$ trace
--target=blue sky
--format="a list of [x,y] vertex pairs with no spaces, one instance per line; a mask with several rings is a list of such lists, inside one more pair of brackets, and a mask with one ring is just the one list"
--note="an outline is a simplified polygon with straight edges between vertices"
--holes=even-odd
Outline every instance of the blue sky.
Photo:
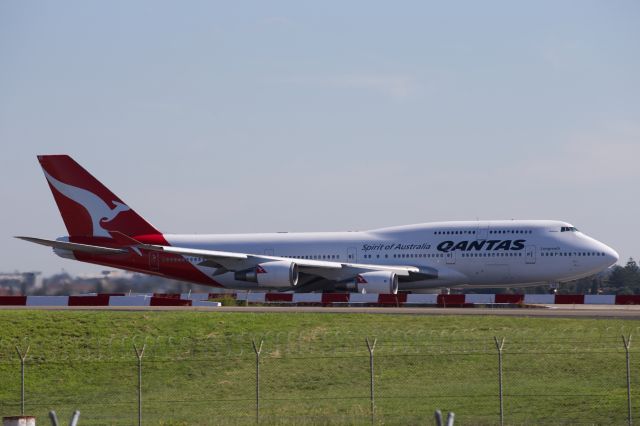
[[66,233],[35,157],[43,153],[69,153],[162,231],[211,233],[358,229],[441,220],[537,218],[566,220],[618,250],[623,258],[640,256],[636,228],[640,210],[637,194],[640,182],[640,5],[637,1],[439,2],[310,2],[6,1],[0,2],[0,155],[2,216],[0,223],[1,271],[26,270],[88,272],[102,269],[57,258],[49,250],[12,239],[13,235],[56,237]]

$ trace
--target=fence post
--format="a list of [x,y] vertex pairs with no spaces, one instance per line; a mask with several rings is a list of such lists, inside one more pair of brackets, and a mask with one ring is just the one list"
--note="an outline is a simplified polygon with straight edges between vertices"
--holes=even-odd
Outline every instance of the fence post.
[[627,401],[628,421],[628,425],[632,425],[632,419],[631,396],[631,386],[630,363],[630,352],[629,352],[631,340],[631,333],[627,339],[623,334],[622,338],[625,349],[626,355],[626,367],[627,389]]
[[365,339],[369,353],[370,380],[370,407],[371,423],[373,424],[375,421],[375,410],[374,387],[374,352],[377,341],[377,338],[373,340],[373,343],[371,344],[368,338]]
[[453,426],[454,424],[455,417],[455,413],[451,412],[449,412],[447,416],[447,426]]
[[435,418],[436,426],[443,426],[443,419],[441,410],[437,409],[434,414]]
[[72,418],[69,424],[71,426],[77,426],[79,419],[80,415],[80,411],[79,410],[75,410],[73,414]]
[[499,391],[500,417],[500,425],[503,426],[504,424],[503,396],[503,376],[502,357],[505,338],[504,337],[500,340],[494,336],[495,345],[498,351],[498,369]]
[[259,347],[256,343],[252,338],[252,344],[256,357],[256,387],[255,391],[256,397],[256,424],[259,424],[260,419],[259,412],[259,408],[260,392],[259,394],[260,386],[260,355],[262,350],[264,339],[260,340]]
[[141,426],[142,424],[142,359],[144,354],[146,343],[144,343],[140,351],[133,342],[134,349],[138,360],[138,419],[138,425]]
[[24,353],[21,352],[19,347],[16,345],[15,347],[20,359],[21,365],[21,415],[25,416],[24,415],[25,407],[25,361],[29,351],[31,345],[28,345]]
[[49,415],[51,422],[53,426],[59,426],[59,424],[57,416],[55,411],[53,410],[52,409],[49,413]]
[[[59,426],[59,422],[55,410],[50,410],[49,415],[50,419],[53,426]],[[69,426],[77,426],[79,419],[80,415],[80,411],[76,410],[73,414],[72,418],[69,424]]]

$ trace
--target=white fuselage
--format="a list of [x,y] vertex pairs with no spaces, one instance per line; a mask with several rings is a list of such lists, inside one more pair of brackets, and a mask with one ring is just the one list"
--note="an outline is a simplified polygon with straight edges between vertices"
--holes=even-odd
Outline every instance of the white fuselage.
[[[495,221],[439,222],[354,232],[283,233],[227,235],[163,235],[172,246],[187,246],[195,249],[228,251],[300,259],[324,260],[334,262],[374,265],[413,266],[437,276],[436,278],[400,283],[400,290],[415,290],[442,287],[473,287],[527,286],[570,281],[594,274],[614,264],[618,259],[618,254],[610,247],[578,231],[568,223],[557,221],[523,220]],[[190,262],[208,276],[215,276],[216,281],[226,287],[239,289],[254,288],[254,284],[235,280],[232,273],[216,274],[216,268],[199,265],[201,259],[189,258]]]

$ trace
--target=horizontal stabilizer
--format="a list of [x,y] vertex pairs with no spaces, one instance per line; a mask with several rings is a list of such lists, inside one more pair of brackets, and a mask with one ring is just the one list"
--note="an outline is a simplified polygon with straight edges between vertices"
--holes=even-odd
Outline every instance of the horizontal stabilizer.
[[20,236],[16,236],[15,238],[42,245],[60,249],[83,252],[93,254],[111,255],[116,254],[124,254],[128,253],[128,250],[124,249],[113,248],[68,242],[63,241],[49,240],[37,238]]

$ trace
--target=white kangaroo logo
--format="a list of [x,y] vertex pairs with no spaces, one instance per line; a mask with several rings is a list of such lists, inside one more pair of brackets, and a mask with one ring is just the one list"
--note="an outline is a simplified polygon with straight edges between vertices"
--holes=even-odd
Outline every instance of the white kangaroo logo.
[[129,206],[117,201],[111,201],[117,206],[112,209],[98,196],[87,190],[64,183],[56,179],[44,171],[46,177],[50,184],[63,195],[81,205],[85,208],[91,217],[93,229],[93,236],[112,238],[108,231],[101,226],[101,222],[110,222],[122,212],[130,210]]

